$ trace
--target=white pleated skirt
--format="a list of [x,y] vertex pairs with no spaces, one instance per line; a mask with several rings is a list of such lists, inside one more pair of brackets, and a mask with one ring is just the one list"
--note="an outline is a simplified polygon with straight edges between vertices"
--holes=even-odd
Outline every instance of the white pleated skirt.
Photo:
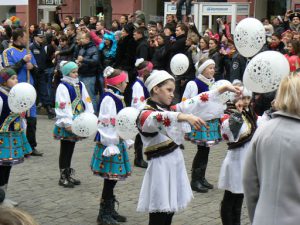
[[186,170],[185,166],[184,159],[181,149],[177,148],[176,150],[169,154],[156,158],[151,159],[148,163],[148,167],[145,173],[140,193],[137,209],[138,212],[146,212],[150,213],[157,212],[176,212],[187,207],[193,196]]
[[219,177],[218,188],[220,189],[227,190],[233,193],[239,194],[243,194],[244,193],[242,181],[243,169],[246,154],[247,154],[249,147],[250,141],[249,141],[242,146],[233,150],[228,150],[225,158],[222,164],[220,173]]

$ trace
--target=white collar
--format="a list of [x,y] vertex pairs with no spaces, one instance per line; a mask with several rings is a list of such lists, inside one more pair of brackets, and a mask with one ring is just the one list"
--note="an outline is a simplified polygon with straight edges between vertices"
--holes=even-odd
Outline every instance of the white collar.
[[209,79],[204,76],[205,75],[199,74],[197,77],[198,79],[205,83],[209,85],[212,85],[215,81],[215,79],[213,78]]
[[79,83],[79,78],[74,78],[67,76],[62,76],[64,77],[60,80],[63,81],[64,81],[74,85],[78,85]]

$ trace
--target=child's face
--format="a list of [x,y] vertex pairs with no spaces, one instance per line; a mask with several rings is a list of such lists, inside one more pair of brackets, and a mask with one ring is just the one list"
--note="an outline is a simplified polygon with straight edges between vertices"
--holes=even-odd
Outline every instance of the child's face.
[[154,94],[157,95],[159,103],[169,106],[172,102],[174,97],[175,85],[174,81],[168,80],[163,86],[159,87],[154,87],[153,90]]
[[18,82],[18,80],[17,75],[14,75],[12,76],[7,80],[6,85],[7,87],[11,88],[17,84]]
[[78,69],[76,68],[77,69],[73,69],[69,74],[70,77],[73,78],[78,78]]
[[208,66],[207,66],[203,72],[202,71],[202,75],[209,79],[212,79],[214,77],[215,71],[215,66],[216,65],[212,64]]
[[241,99],[239,99],[235,104],[236,109],[240,112],[242,112],[244,105],[243,100]]
[[243,107],[246,108],[248,108],[251,102],[251,98],[252,97],[246,96],[242,98],[243,103]]
[[123,81],[123,82],[117,85],[117,87],[123,94],[127,86],[127,81]]

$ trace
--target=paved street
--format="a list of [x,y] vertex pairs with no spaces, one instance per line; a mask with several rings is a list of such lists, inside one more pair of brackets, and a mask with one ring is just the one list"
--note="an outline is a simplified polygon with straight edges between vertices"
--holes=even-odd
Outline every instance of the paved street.
[[[59,172],[58,165],[59,142],[52,139],[52,132],[54,121],[48,120],[46,116],[40,116],[38,120],[38,129],[37,133],[38,145],[37,149],[45,153],[43,158],[32,157],[24,163],[13,168],[9,185],[10,196],[15,200],[20,202],[20,208],[26,210],[36,218],[41,225],[95,225],[99,207],[100,195],[102,188],[103,180],[99,177],[93,176],[90,170],[89,165],[94,146],[93,139],[85,140],[77,144],[73,160],[72,167],[76,169],[76,176],[82,181],[82,185],[78,186],[73,189],[64,189],[58,185]],[[173,225],[217,225],[221,224],[219,212],[223,192],[215,188],[208,193],[204,194],[194,193],[194,198],[192,202],[186,210],[175,215],[173,221]],[[133,167],[133,173],[131,177],[123,182],[119,182],[114,190],[120,203],[119,212],[127,216],[129,221],[123,225],[147,225],[148,215],[135,212],[136,208],[140,189],[144,172],[144,169]],[[221,144],[211,150],[207,174],[207,178],[216,186],[220,167],[226,152],[226,148],[225,144]],[[195,152],[195,146],[186,143],[184,152],[188,173],[190,174],[191,163]],[[242,225],[250,224],[247,217],[246,209],[244,207]],[[133,150],[129,150],[129,154],[133,162]]]

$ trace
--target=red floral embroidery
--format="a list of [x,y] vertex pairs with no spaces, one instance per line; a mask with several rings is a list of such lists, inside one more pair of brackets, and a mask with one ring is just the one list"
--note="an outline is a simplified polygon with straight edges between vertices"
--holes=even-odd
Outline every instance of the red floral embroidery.
[[140,99],[141,102],[144,102],[145,101],[145,97],[143,96],[141,96]]
[[173,105],[170,107],[171,111],[176,111],[177,110],[177,106],[175,105]]
[[61,102],[59,105],[60,110],[61,109],[65,109],[66,105],[66,102]]
[[222,135],[223,139],[228,141],[229,139],[229,137],[225,134]]
[[222,124],[225,120],[229,119],[230,115],[226,114],[225,113],[221,119],[220,120]]
[[203,102],[207,102],[209,99],[209,95],[206,93],[200,95],[200,100]]
[[22,112],[21,114],[20,112],[20,117],[23,118],[27,117],[26,116],[26,112]]
[[111,125],[114,126],[115,126],[116,122],[116,119],[115,118],[111,118],[110,121]]
[[162,114],[157,114],[156,117],[157,122],[162,122],[163,121],[163,117]]
[[136,96],[133,100],[133,103],[137,103],[138,102],[138,98]]
[[163,124],[165,127],[169,127],[171,124],[171,120],[167,117],[166,117],[163,122]]

